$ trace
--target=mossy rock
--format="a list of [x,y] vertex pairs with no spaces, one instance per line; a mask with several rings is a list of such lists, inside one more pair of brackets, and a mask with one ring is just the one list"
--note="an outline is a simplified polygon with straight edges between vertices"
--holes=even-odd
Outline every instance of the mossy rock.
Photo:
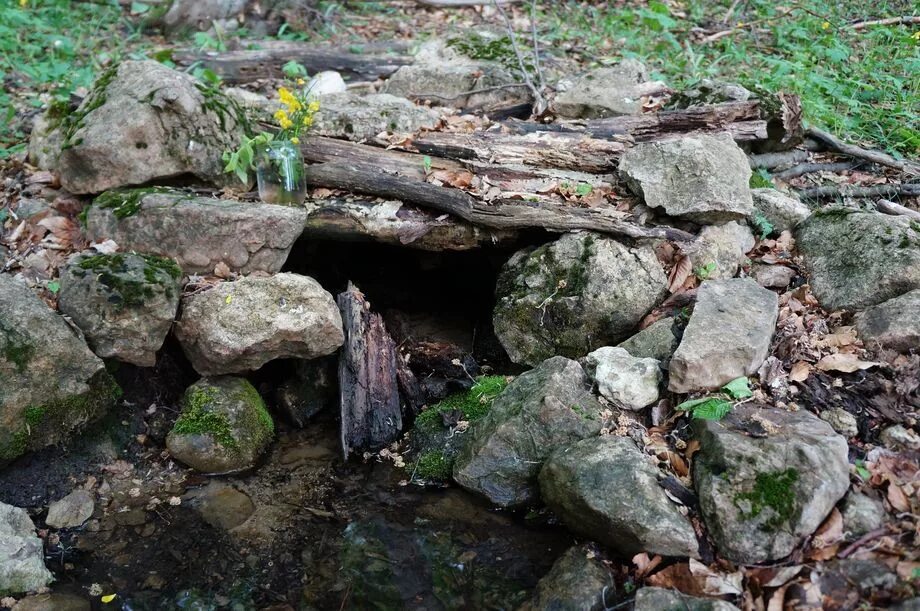
[[242,471],[252,467],[274,437],[274,423],[258,391],[244,378],[225,376],[201,379],[187,389],[181,400],[182,410],[167,438],[167,447],[173,457],[199,471],[207,473],[225,473]]

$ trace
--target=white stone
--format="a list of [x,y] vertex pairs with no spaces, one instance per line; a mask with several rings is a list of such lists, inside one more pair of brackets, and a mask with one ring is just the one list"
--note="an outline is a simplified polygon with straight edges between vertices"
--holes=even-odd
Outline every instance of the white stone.
[[662,378],[659,360],[649,358],[635,358],[627,350],[617,347],[603,347],[589,354],[586,358],[588,372],[597,383],[600,394],[606,398],[628,409],[637,411],[656,402],[660,395],[659,389]]

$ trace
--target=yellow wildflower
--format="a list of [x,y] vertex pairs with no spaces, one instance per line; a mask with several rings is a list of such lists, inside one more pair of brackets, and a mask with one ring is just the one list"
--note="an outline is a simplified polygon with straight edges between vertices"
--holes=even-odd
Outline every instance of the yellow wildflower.
[[292,121],[288,118],[284,117],[286,118],[279,120],[279,124],[282,129],[287,129],[293,126],[293,121]]
[[914,39],[920,41],[920,31],[918,31],[911,35],[911,37]]
[[287,104],[291,101],[295,99],[292,93],[288,89],[284,87],[280,87],[278,91],[279,97],[282,103]]
[[291,143],[295,145],[298,145],[300,142],[299,138],[295,136],[291,138]]
[[28,0],[19,0],[19,5],[21,8],[25,8],[27,6],[28,2]]
[[824,21],[821,25],[822,29],[826,30],[826,29],[830,28],[830,24],[831,25],[828,21]]
[[299,85],[301,86],[305,85],[306,81],[302,78],[298,78],[296,82],[298,86]]
[[315,100],[310,102],[308,106],[308,110],[310,113],[314,113],[318,111],[320,109],[320,105],[318,101]]
[[305,116],[303,119],[303,126],[308,127],[312,126],[313,122],[313,117],[311,116]]

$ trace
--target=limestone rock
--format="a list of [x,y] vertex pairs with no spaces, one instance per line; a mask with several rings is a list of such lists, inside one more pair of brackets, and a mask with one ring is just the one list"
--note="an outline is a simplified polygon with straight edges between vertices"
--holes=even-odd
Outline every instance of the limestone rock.
[[315,116],[311,134],[359,141],[372,139],[382,132],[406,134],[416,132],[422,129],[433,129],[440,121],[440,114],[428,108],[417,106],[407,99],[384,93],[380,94],[360,95],[347,92],[324,95],[320,102],[320,109]]
[[751,171],[747,157],[727,132],[713,135],[694,135],[668,140],[640,143],[626,151],[620,161],[619,168],[620,175],[637,195],[643,197],[647,205],[654,208],[662,207],[667,214],[698,222],[716,223],[742,219],[752,214],[753,206],[749,184]]
[[911,450],[915,451],[920,450],[920,436],[915,432],[900,425],[894,425],[888,427],[882,431],[879,437],[881,443],[887,447],[897,451],[904,450]]
[[51,111],[36,116],[33,124],[28,147],[28,159],[30,163],[42,170],[55,170],[64,140],[64,136],[61,129],[61,118]]
[[[702,516],[721,556],[740,564],[749,564],[775,560],[787,556],[803,538],[814,532],[849,487],[848,447],[845,439],[833,431],[829,425],[806,410],[791,412],[745,404],[737,407],[721,421],[693,420],[694,437],[700,444],[700,450],[695,456],[693,476]],[[750,430],[762,431],[759,436],[751,436]]]
[[753,269],[752,276],[758,284],[766,288],[786,288],[796,275],[796,271],[789,267],[782,265],[775,264],[771,265],[761,264],[754,264]]
[[605,590],[614,592],[615,584],[612,573],[588,545],[573,546],[563,554],[553,565],[550,571],[538,582],[530,607],[531,611],[601,611],[606,608],[604,597]]
[[841,408],[833,408],[822,411],[818,416],[826,422],[828,422],[835,431],[847,438],[853,437],[858,434],[858,424],[856,418],[852,414]]
[[843,503],[841,512],[843,521],[844,532],[849,533],[851,538],[857,538],[881,527],[884,523],[886,513],[883,504],[879,501],[859,492],[851,491],[847,495]]
[[169,32],[181,32],[185,30],[208,31],[216,21],[221,25],[223,29],[227,29],[227,22],[232,20],[245,11],[249,0],[169,0],[168,10],[161,19],[162,24]]
[[113,240],[124,250],[162,256],[176,260],[185,273],[212,273],[217,263],[224,263],[232,270],[248,274],[257,271],[272,273],[280,271],[295,241],[302,232],[308,215],[300,208],[192,196],[179,192],[154,188],[108,192],[97,198],[87,214],[87,238],[92,241]]
[[17,602],[12,611],[91,611],[91,605],[89,601],[76,595],[64,593],[45,593],[27,597]]
[[665,297],[667,280],[652,249],[648,246],[629,248],[614,240],[587,233],[569,234],[536,249],[519,251],[507,262],[498,279],[497,302],[493,318],[496,335],[514,362],[534,365],[554,355],[579,358],[600,347],[613,344],[627,337],[643,317]]
[[515,379],[494,401],[487,415],[471,425],[454,466],[453,477],[462,487],[482,495],[498,506],[509,507],[525,505],[538,499],[537,478],[541,465],[554,449],[599,433],[601,426],[600,414],[604,409],[590,394],[590,382],[579,363],[562,357],[554,357]]
[[696,305],[685,330],[680,344],[670,363],[669,391],[681,393],[717,388],[738,377],[751,375],[756,372],[768,355],[778,315],[778,299],[776,294],[761,287],[753,279],[739,279],[705,281],[699,288]]
[[545,463],[539,475],[540,493],[547,506],[574,532],[606,544],[620,556],[627,558],[642,552],[667,556],[698,556],[698,544],[692,525],[678,510],[658,484],[658,470],[632,440],[625,437],[606,436],[586,439],[556,450]]
[[755,214],[760,214],[772,225],[776,234],[787,230],[791,231],[795,229],[797,225],[807,219],[811,214],[811,209],[797,198],[774,189],[768,188],[757,188],[751,190]]
[[675,318],[669,317],[660,319],[619,344],[617,346],[627,350],[630,355],[639,358],[650,358],[658,360],[665,369],[679,344],[680,338],[675,329]]
[[859,315],[856,320],[857,331],[864,344],[870,347],[877,345],[890,349],[906,353],[912,350],[920,351],[920,288],[888,300],[870,308]]
[[141,366],[153,366],[156,361],[156,353],[162,346],[176,316],[181,290],[181,271],[174,261],[160,257],[122,253],[105,255],[88,252],[73,257],[61,271],[59,299],[59,308],[83,331],[90,346],[97,355],[104,358],[114,358]]
[[104,414],[112,405],[121,392],[102,362],[68,324],[25,286],[8,275],[0,274],[0,465],[8,462],[24,453],[59,442],[73,431]]
[[557,94],[553,103],[554,110],[559,116],[567,118],[601,118],[641,114],[642,110],[642,97],[666,89],[662,82],[648,82],[648,74],[644,65],[633,59],[625,59],[612,66],[596,68],[565,83],[565,90]]
[[57,166],[63,187],[74,194],[98,193],[118,187],[143,184],[159,179],[191,174],[202,180],[218,184],[229,184],[233,177],[223,172],[222,153],[236,146],[244,119],[231,100],[219,92],[207,89],[191,75],[171,69],[156,61],[124,61],[101,75],[79,107],[62,121],[63,143]]
[[195,494],[192,505],[207,523],[222,530],[229,530],[244,523],[255,511],[255,506],[251,498],[243,492],[232,486],[213,481]]
[[689,255],[694,269],[704,278],[713,280],[733,278],[746,259],[746,253],[753,249],[756,242],[753,233],[746,225],[733,221],[722,225],[712,225],[704,227],[700,232],[692,247],[694,249]]
[[79,489],[50,504],[45,522],[47,525],[57,529],[80,527],[93,515],[95,501],[93,494],[85,490]]
[[269,361],[281,358],[297,358],[310,359],[328,355],[336,351],[344,342],[341,315],[332,296],[310,277],[287,273],[282,273],[266,278],[247,277],[233,282],[225,282],[207,291],[186,297],[182,302],[182,317],[176,328],[176,335],[185,353],[197,371],[203,375],[234,373],[257,369]]
[[920,288],[920,225],[908,218],[842,208],[832,208],[813,214],[798,227],[796,234],[797,244],[804,257],[814,294],[824,308],[830,310],[858,310],[870,307]]
[[616,404],[631,410],[637,411],[659,400],[659,389],[662,379],[662,374],[659,361],[651,358],[637,358],[629,354],[627,350],[617,347],[603,347],[587,355],[585,368],[589,375],[597,384],[599,393]]
[[633,611],[739,611],[738,607],[725,601],[717,599],[708,599],[688,596],[676,590],[654,587],[643,587],[636,592]]
[[0,503],[0,593],[23,593],[38,590],[53,582],[53,576],[44,564],[44,549],[42,540],[36,535],[34,524],[24,509]]
[[166,445],[171,455],[178,460],[199,471],[206,473],[224,473],[241,471],[252,467],[274,437],[274,424],[259,393],[246,379],[225,376],[200,380],[186,390],[182,398],[182,410],[173,428],[167,436]]
[[339,72],[335,71],[322,71],[311,77],[306,86],[306,88],[311,96],[320,97],[347,92],[347,86],[343,78]]

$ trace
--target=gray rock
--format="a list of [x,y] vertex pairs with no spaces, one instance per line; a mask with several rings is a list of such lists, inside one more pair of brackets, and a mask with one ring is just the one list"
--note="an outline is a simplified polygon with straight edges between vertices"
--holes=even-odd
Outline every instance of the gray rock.
[[717,388],[738,377],[753,375],[767,358],[778,315],[778,299],[776,294],[761,287],[752,280],[747,278],[703,282],[697,294],[697,302],[683,335],[681,342],[670,363],[669,391],[681,393]]
[[45,567],[43,559],[44,551],[42,540],[36,535],[34,524],[24,509],[0,503],[0,593],[16,594],[39,590],[52,582],[54,578],[49,570]]
[[756,242],[753,234],[748,226],[733,221],[722,225],[712,225],[704,227],[691,247],[690,258],[694,269],[701,277],[712,280],[733,278],[747,258],[746,253],[753,249]]
[[775,232],[780,233],[787,230],[791,231],[811,215],[811,209],[797,198],[774,189],[768,188],[759,188],[751,190],[755,214],[761,214],[773,227]]
[[651,555],[698,557],[698,544],[692,525],[670,500],[658,483],[659,471],[629,437],[606,436],[586,439],[559,449],[549,457],[539,474],[540,493],[547,506],[574,532],[602,542],[623,557],[629,558],[640,552],[647,552]]
[[157,352],[162,346],[176,316],[181,290],[181,271],[174,261],[165,258],[130,253],[104,254],[86,252],[71,258],[61,272],[60,280],[59,307],[84,332],[87,342],[97,355],[104,358],[113,358],[140,366],[155,366]]
[[723,600],[699,598],[686,595],[676,590],[654,587],[643,587],[636,592],[634,607],[634,611],[739,611],[738,607]]
[[195,495],[192,505],[207,523],[222,530],[230,530],[244,523],[255,511],[255,506],[252,500],[248,495],[232,486],[212,481]]
[[360,95],[346,92],[326,95],[321,98],[319,110],[314,117],[314,124],[311,130],[312,134],[359,141],[372,139],[382,132],[403,134],[414,133],[422,129],[432,129],[440,122],[439,113],[421,106],[417,106],[407,99],[384,93],[380,94]]
[[898,603],[889,607],[889,611],[920,611],[920,597],[905,600]]
[[782,265],[755,264],[753,267],[753,277],[757,283],[766,288],[786,288],[790,283],[796,274],[795,270],[789,267]]
[[20,199],[16,208],[16,215],[22,219],[27,219],[47,211],[51,209],[49,202],[41,198],[20,198]]
[[186,30],[207,31],[213,26],[214,22],[224,22],[235,18],[245,10],[249,0],[171,0],[167,11],[160,21],[169,32],[179,32]]
[[337,357],[332,356],[313,360],[297,360],[293,365],[293,371],[276,390],[277,407],[287,421],[300,428],[304,427],[310,419],[328,406],[335,404],[337,398],[338,384]]
[[48,526],[59,529],[68,528],[73,528],[81,526],[93,515],[95,500],[93,494],[85,490],[79,489],[50,504],[45,522]]
[[38,115],[34,119],[28,147],[28,159],[30,163],[42,170],[55,170],[64,140],[64,136],[61,129],[61,118],[56,116],[56,112],[48,111]]
[[900,425],[894,425],[888,427],[882,431],[879,437],[882,444],[891,449],[896,450],[920,450],[920,436],[915,432]]
[[615,65],[593,69],[565,84],[565,90],[558,93],[553,103],[553,107],[557,115],[567,118],[601,118],[642,114],[642,96],[666,90],[662,82],[648,82],[648,74],[644,65],[635,59],[625,59]]
[[158,189],[141,189],[109,192],[97,198],[87,214],[87,238],[92,241],[113,240],[124,250],[162,256],[176,260],[185,273],[212,273],[217,263],[225,263],[231,270],[247,273],[258,271],[273,273],[280,271],[295,241],[302,232],[308,215],[303,209],[284,206],[190,196],[186,194]]
[[182,302],[182,317],[176,327],[176,335],[185,353],[197,371],[203,375],[234,373],[257,369],[269,361],[282,358],[310,359],[333,354],[344,342],[341,315],[331,294],[326,291],[312,278],[289,273],[281,273],[267,278],[248,277],[234,282],[225,282],[207,291],[185,297]]
[[589,546],[583,545],[569,548],[553,565],[551,569],[538,583],[531,602],[530,611],[601,611],[606,608],[604,594],[612,595],[615,590],[615,583],[610,570]]
[[859,492],[851,491],[847,495],[843,503],[841,511],[845,533],[849,533],[851,538],[857,538],[881,527],[884,523],[886,512],[881,502]]
[[10,254],[9,250],[6,246],[0,245],[0,271],[2,271],[10,258]]
[[[738,406],[721,421],[693,420],[694,437],[700,444],[700,451],[695,455],[693,476],[703,518],[720,555],[741,565],[775,560],[787,556],[803,538],[813,533],[849,488],[848,446],[845,439],[833,431],[829,425],[807,411],[788,412],[777,409],[764,409],[749,404]],[[749,433],[759,431],[756,437]]]
[[872,347],[877,345],[886,348],[906,353],[913,350],[920,351],[920,288],[891,299],[869,308],[855,318],[858,333],[865,345]]
[[204,88],[199,81],[189,74],[171,69],[156,61],[124,61],[101,75],[76,111],[66,117],[61,126],[64,138],[57,166],[62,186],[74,194],[98,193],[118,187],[143,184],[159,179],[191,174],[202,180],[218,184],[231,184],[232,176],[223,172],[222,152],[236,147],[244,118],[231,100],[219,92]]
[[335,71],[322,71],[311,77],[306,86],[306,88],[311,96],[319,97],[334,94],[343,93],[347,91],[347,85],[339,72]]
[[745,154],[727,132],[711,135],[693,135],[670,140],[641,143],[627,150],[620,160],[619,173],[635,193],[643,198],[648,206],[655,208],[662,207],[667,214],[699,222],[715,223],[742,219],[752,214],[753,206],[749,184],[751,170]]
[[199,471],[206,473],[231,473],[251,468],[274,437],[274,424],[259,393],[246,379],[226,376],[201,379],[186,390],[181,400],[182,410],[166,440],[167,449],[174,458]]
[[513,507],[536,502],[538,498],[537,477],[543,462],[555,449],[596,434],[600,431],[602,406],[591,396],[589,380],[579,363],[562,357],[554,357],[515,379],[494,401],[488,415],[473,424],[465,434],[466,440],[455,462],[453,477],[462,487],[482,495],[498,506]]
[[847,438],[853,437],[858,434],[858,423],[854,415],[841,408],[832,408],[822,411],[818,416],[830,425],[838,433]]
[[920,225],[908,218],[842,208],[831,208],[813,214],[798,227],[796,234],[797,244],[804,257],[814,295],[825,309],[861,310],[920,288]]
[[714,79],[703,78],[692,87],[682,90],[674,96],[681,102],[678,106],[682,108],[701,105],[708,105],[729,102],[746,101],[751,98],[753,94],[741,85],[731,82]]
[[104,414],[122,392],[106,370],[104,364],[68,324],[25,286],[8,275],[0,274],[0,465],[28,452],[59,442],[73,431]]
[[628,337],[642,318],[665,297],[667,280],[653,250],[648,246],[629,248],[614,240],[587,233],[566,235],[537,249],[519,251],[505,265],[498,280],[496,306],[493,318],[496,335],[514,362],[534,365],[554,355],[579,358],[600,347],[613,344]]
[[85,599],[75,595],[64,593],[45,593],[27,597],[17,602],[12,611],[91,611],[91,605],[89,601]]
[[585,368],[589,375],[597,384],[599,393],[606,398],[627,409],[637,411],[659,400],[659,389],[662,379],[659,360],[633,357],[626,349],[617,347],[603,347],[587,355]]
[[898,584],[898,576],[884,564],[876,560],[868,559],[848,558],[831,562],[825,565],[823,574],[821,578],[821,585],[828,584],[824,591],[833,591],[835,586],[846,585],[857,590],[861,594],[866,597],[876,590],[890,590]]
[[665,370],[681,339],[675,331],[675,319],[670,317],[660,319],[619,344],[618,346],[627,350],[630,355],[639,358],[650,358],[658,360]]

